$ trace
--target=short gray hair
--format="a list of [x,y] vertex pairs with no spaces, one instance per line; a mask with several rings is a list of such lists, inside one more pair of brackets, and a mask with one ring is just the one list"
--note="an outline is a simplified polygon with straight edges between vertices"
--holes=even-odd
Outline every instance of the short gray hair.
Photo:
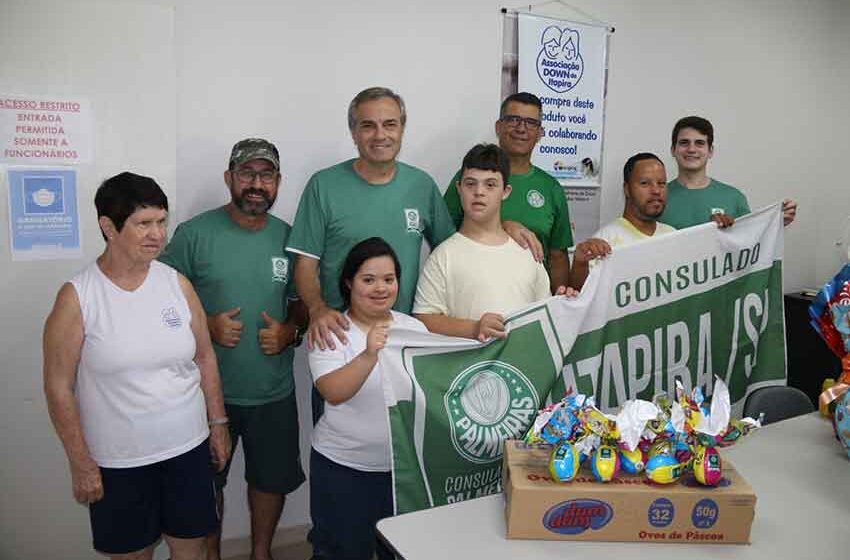
[[351,102],[348,109],[348,125],[350,130],[353,131],[357,123],[355,113],[358,107],[365,102],[387,97],[392,99],[396,102],[400,109],[400,122],[403,127],[406,123],[406,110],[404,102],[400,95],[397,94],[390,89],[385,87],[371,87],[362,91],[355,96]]

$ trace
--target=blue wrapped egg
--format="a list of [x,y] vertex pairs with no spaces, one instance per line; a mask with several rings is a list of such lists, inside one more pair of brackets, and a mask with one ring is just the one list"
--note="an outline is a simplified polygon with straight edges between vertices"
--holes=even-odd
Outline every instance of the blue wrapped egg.
[[644,452],[639,447],[634,450],[630,451],[626,449],[620,449],[620,466],[622,470],[629,474],[638,474],[645,469],[646,459]]
[[549,467],[550,474],[553,480],[557,482],[568,482],[573,480],[579,470],[580,464],[578,454],[572,444],[568,442],[563,442],[558,444],[554,447],[550,456]]
[[678,480],[682,473],[682,467],[674,456],[663,454],[657,454],[649,458],[646,465],[646,469],[647,477],[654,482],[661,484],[669,484]]
[[594,476],[599,482],[609,482],[618,474],[620,467],[620,458],[616,447],[609,445],[600,445],[594,452],[591,458],[591,469]]

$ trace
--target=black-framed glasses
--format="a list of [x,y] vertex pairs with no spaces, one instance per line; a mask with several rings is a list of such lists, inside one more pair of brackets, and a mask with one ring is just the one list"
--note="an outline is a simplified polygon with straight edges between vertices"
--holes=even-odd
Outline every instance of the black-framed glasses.
[[270,170],[256,171],[252,169],[240,169],[234,172],[239,181],[243,183],[250,184],[254,183],[255,179],[259,177],[261,182],[265,184],[270,184],[274,183],[278,175],[278,171]]
[[519,128],[522,123],[530,130],[538,130],[542,124],[540,120],[529,117],[524,117],[517,115],[503,115],[500,120],[506,124],[510,128]]

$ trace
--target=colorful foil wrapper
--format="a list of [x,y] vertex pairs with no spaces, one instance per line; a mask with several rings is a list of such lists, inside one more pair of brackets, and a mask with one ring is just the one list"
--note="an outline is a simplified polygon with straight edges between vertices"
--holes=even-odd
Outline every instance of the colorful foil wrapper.
[[835,384],[823,391],[819,397],[819,408],[826,409],[850,390],[850,264],[847,264],[819,291],[809,308],[810,323],[823,339],[827,345],[842,361],[842,372]]
[[606,414],[596,408],[594,398],[581,395],[571,395],[541,410],[525,438],[527,443],[548,443],[553,445],[549,466],[551,479],[561,482],[569,482],[576,476],[581,465],[586,459],[593,476],[600,482],[610,482],[621,471],[631,474],[645,472],[648,479],[658,484],[668,484],[677,481],[683,474],[693,471],[695,480],[704,485],[716,485],[721,479],[722,462],[717,448],[731,445],[760,426],[760,421],[750,418],[732,419],[729,392],[724,382],[717,377],[711,402],[707,401],[699,388],[687,393],[679,383],[675,400],[659,394],[650,402],[638,399],[627,401],[616,414]]
[[850,264],[847,264],[836,274],[834,278],[825,284],[815,297],[809,308],[810,324],[820,335],[831,350],[841,359],[850,352],[850,309]]

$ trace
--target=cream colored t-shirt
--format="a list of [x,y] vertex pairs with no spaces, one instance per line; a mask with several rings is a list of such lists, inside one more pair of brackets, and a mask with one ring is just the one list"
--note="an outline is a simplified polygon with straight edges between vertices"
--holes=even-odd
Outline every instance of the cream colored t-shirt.
[[437,247],[425,263],[418,282],[413,313],[442,314],[456,318],[477,320],[486,312],[505,314],[550,296],[549,277],[542,263],[537,263],[530,252],[522,248],[512,239],[499,246],[485,245],[470,239],[460,233],[456,233]]
[[598,230],[592,237],[599,238],[606,240],[612,248],[619,246],[629,245],[636,242],[645,240],[672,232],[677,230],[671,226],[661,222],[656,222],[656,229],[653,235],[649,236],[641,232],[632,224],[622,216],[607,224]]

